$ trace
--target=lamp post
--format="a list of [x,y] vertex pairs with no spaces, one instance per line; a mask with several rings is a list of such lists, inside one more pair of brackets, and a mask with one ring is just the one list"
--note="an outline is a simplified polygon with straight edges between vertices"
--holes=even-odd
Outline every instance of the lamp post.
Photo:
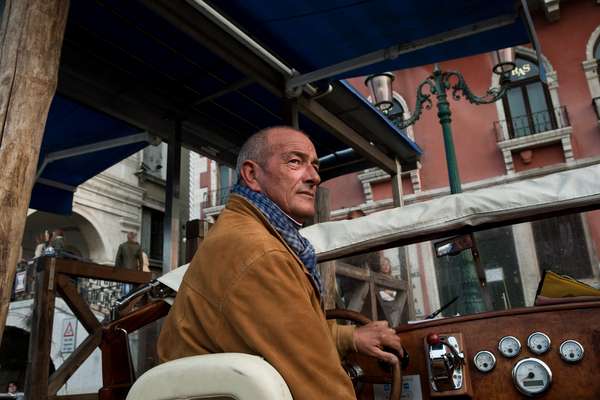
[[[457,71],[442,71],[436,63],[433,73],[418,85],[415,109],[409,119],[398,118],[393,115],[388,115],[393,123],[400,129],[404,129],[416,123],[419,119],[424,109],[432,109],[432,96],[436,96],[439,121],[442,127],[449,182],[451,194],[461,193],[462,191],[454,144],[452,139],[451,114],[447,91],[452,90],[451,95],[456,100],[460,100],[462,94],[471,103],[476,105],[493,103],[502,98],[507,92],[510,73],[515,68],[515,64],[511,62],[502,62],[497,52],[498,64],[493,67],[493,72],[500,75],[500,86],[489,89],[484,96],[476,96],[467,85],[463,76]],[[489,296],[482,296],[479,287],[480,281],[483,286],[486,282],[479,279],[475,270],[462,252],[459,257],[464,261],[463,278],[464,303],[466,312],[480,312],[492,306]],[[393,95],[392,86],[393,74],[385,73],[368,77],[366,83],[371,91],[374,105],[387,115],[392,107]],[[480,276],[483,271],[479,271]]]

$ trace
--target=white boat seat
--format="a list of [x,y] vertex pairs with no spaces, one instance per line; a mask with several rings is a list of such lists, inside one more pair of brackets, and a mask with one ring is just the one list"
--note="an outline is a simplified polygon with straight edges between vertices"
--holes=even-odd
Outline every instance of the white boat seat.
[[241,353],[222,353],[187,357],[162,364],[146,372],[135,382],[127,396],[127,400],[182,400],[201,399],[222,400],[226,399],[245,400],[292,400],[291,394],[285,382],[279,373],[268,363],[260,357]]

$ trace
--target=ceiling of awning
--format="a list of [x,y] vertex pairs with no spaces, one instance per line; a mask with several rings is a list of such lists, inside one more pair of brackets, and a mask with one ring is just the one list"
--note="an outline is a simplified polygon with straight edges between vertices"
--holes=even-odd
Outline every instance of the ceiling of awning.
[[[251,134],[264,127],[286,124],[285,111],[290,102],[284,98],[287,76],[197,9],[196,0],[71,0],[59,72],[58,96],[51,110],[41,155],[58,151],[51,144],[75,148],[90,144],[76,133],[85,131],[86,125],[102,120],[109,127],[92,140],[110,140],[115,132],[124,137],[146,132],[169,142],[173,140],[176,122],[181,122],[183,145],[224,164],[233,165],[240,146]],[[394,44],[417,41],[480,21],[499,17],[512,19],[513,23],[469,37],[423,49],[389,62],[352,71],[351,75],[423,64],[509,46],[527,41],[524,28],[513,1],[464,0],[451,2],[373,1],[296,1],[233,0],[212,3],[286,65],[303,73]],[[299,126],[313,138],[318,154],[327,162],[322,174],[326,179],[377,165],[387,172],[395,171],[395,159],[399,160],[404,170],[415,168],[421,150],[347,83],[332,82],[332,93],[317,97],[305,92],[295,100],[300,111]],[[32,198],[32,207],[49,190],[68,199],[76,185],[110,165],[107,158],[73,180],[59,178],[52,172],[90,164],[82,161],[84,156],[76,152],[74,158],[57,160],[45,167]],[[127,143],[122,148],[108,153],[125,157],[144,145]],[[67,124],[69,109],[78,109],[82,116],[72,125]],[[42,179],[55,185],[40,185]]]
[[148,146],[151,138],[147,133],[141,133],[140,129],[58,95],[53,100],[48,115],[45,132],[39,157],[37,177],[31,196],[30,208],[62,214],[67,214],[71,212],[73,193],[77,186],[125,158]]
[[[399,56],[395,59],[357,68],[333,77],[337,79],[411,67],[472,55],[529,42],[529,36],[524,17],[520,13],[520,0],[470,0],[438,1],[390,0],[337,0],[325,1],[303,0],[232,0],[226,1],[210,0],[210,5],[226,16],[258,42],[293,68],[303,74],[384,49],[400,46],[404,50],[415,49]],[[202,0],[189,0],[190,3],[202,3]]]
[[[216,160],[231,165],[241,144],[253,133],[262,128],[285,124],[283,93],[277,93],[246,70],[199,41],[197,32],[192,30],[199,26],[207,28],[199,13],[182,0],[162,1],[72,0],[66,29],[59,80],[59,93],[105,112],[169,141],[176,118],[183,122],[183,139],[184,145]],[[413,165],[421,152],[413,142],[392,126],[383,126],[378,122],[386,120],[383,115],[371,112],[362,125],[377,122],[378,135],[386,140],[376,140],[374,146],[387,157],[395,158],[394,148],[403,148],[405,153],[411,155],[405,159]],[[310,117],[310,113],[302,112],[300,116],[300,127],[314,139],[319,156],[325,156],[350,147],[349,143],[329,127]],[[328,99],[355,97],[358,105],[360,96],[345,85],[338,85]],[[284,81],[276,71],[270,71],[272,82],[283,91]],[[242,64],[251,62],[246,55],[229,52],[227,56],[240,57]],[[347,117],[344,113],[334,114],[334,118],[344,121]],[[221,45],[225,47],[226,38],[224,34],[217,37]],[[189,19],[183,22],[169,18],[179,18],[178,13]],[[368,142],[370,133],[363,129],[363,139]],[[160,9],[160,2],[170,9]],[[371,158],[367,164],[376,165]]]

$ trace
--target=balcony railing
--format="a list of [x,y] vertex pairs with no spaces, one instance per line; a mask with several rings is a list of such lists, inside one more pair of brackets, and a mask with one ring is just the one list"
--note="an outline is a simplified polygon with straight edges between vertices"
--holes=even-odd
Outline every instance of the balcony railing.
[[204,200],[201,204],[202,209],[206,208],[224,205],[226,204],[229,198],[230,193],[232,186],[221,188],[216,190],[208,191],[205,196]]
[[507,132],[510,139],[522,137],[563,128],[571,126],[566,105],[552,110],[547,110],[520,116],[515,116],[510,119],[497,121],[494,122],[494,127],[498,140],[501,141],[505,139],[505,132]]
[[594,97],[592,101],[592,105],[595,111],[596,115],[598,121],[600,121],[600,97]]

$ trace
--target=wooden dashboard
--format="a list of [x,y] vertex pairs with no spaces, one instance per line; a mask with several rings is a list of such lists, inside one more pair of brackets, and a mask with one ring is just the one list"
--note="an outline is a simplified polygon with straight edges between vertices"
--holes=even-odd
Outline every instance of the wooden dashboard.
[[[512,380],[512,369],[519,360],[530,357],[540,360],[550,368],[553,382],[545,392],[533,397],[546,400],[600,400],[600,301],[593,302],[575,303],[518,309],[434,320],[415,324],[402,325],[396,328],[410,356],[409,366],[403,371],[404,380],[403,399],[417,400],[424,399],[452,399],[465,398],[494,400],[529,398],[517,390]],[[467,394],[458,395],[460,391],[441,394],[430,391],[425,338],[432,333],[438,334],[457,333],[463,338],[466,379],[470,381],[470,387]],[[584,347],[584,358],[576,363],[567,363],[561,359],[558,349],[562,342],[569,339],[576,340]],[[550,350],[543,354],[537,355],[527,348],[527,338],[534,332],[544,332],[551,340]],[[515,336],[520,342],[522,347],[518,356],[507,358],[500,354],[498,347],[499,340],[505,336]],[[482,373],[474,366],[473,355],[482,350],[490,351],[495,357],[496,365],[490,372]],[[372,361],[363,366],[367,380],[375,382],[381,379],[382,368]],[[417,387],[420,383],[421,396]]]

